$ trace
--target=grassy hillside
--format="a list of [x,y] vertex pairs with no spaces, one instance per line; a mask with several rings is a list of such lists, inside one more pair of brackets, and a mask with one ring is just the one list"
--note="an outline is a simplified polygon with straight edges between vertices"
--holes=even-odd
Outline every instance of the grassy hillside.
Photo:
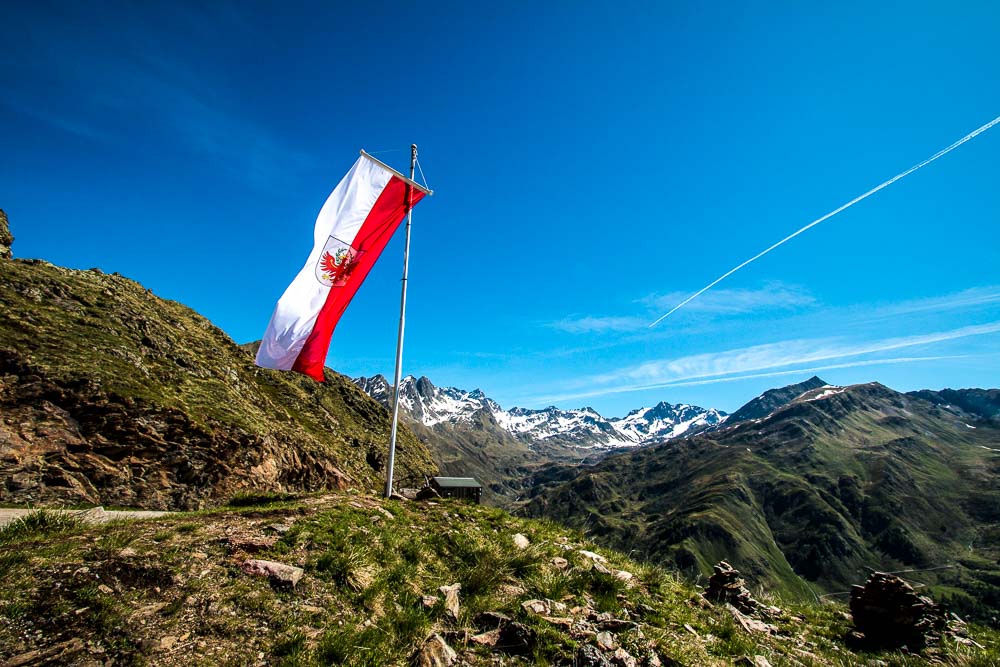
[[976,422],[974,415],[941,410],[919,397],[900,394],[877,384],[854,386],[834,395],[819,388],[762,420],[752,420],[720,431],[611,458],[581,472],[562,472],[563,479],[541,490],[523,510],[532,516],[545,516],[585,530],[600,542],[679,568],[693,576],[708,574],[711,563],[725,557],[761,586],[807,599],[817,594],[842,591],[864,579],[868,567],[889,571],[909,569],[926,570],[917,576],[962,613],[996,623],[1000,608],[1000,435],[986,420]]
[[[323,385],[298,375],[255,368],[252,356],[213,324],[184,305],[158,298],[136,282],[97,270],[75,271],[38,261],[0,260],[0,480],[0,502],[88,502],[156,508],[195,508],[224,498],[241,488],[296,490],[378,485],[388,437],[389,418],[384,409],[341,376],[328,370]],[[420,476],[436,469],[425,448],[404,427],[400,437],[397,467],[399,477]]]
[[[598,549],[578,534],[547,522],[517,519],[501,511],[454,502],[426,503],[385,501],[373,495],[344,493],[300,498],[239,498],[239,507],[148,521],[88,527],[54,515],[41,515],[0,530],[0,662],[20,656],[57,655],[59,664],[86,665],[108,660],[117,665],[327,665],[364,666],[409,664],[426,639],[436,632],[466,665],[563,665],[612,663],[582,662],[582,656],[612,656],[612,649],[597,650],[600,641],[622,649],[614,664],[720,666],[761,657],[774,666],[857,665],[896,667],[928,664],[925,659],[900,653],[852,654],[842,641],[849,625],[843,605],[786,605],[769,633],[744,628],[729,609],[708,605],[695,589],[665,570],[634,562],[620,553]],[[987,666],[999,656],[998,634],[974,627],[971,635],[984,649],[948,644],[927,655],[943,664]],[[247,573],[242,565],[252,557],[304,568],[303,577],[292,588]],[[458,608],[450,612],[440,587],[458,584]]]

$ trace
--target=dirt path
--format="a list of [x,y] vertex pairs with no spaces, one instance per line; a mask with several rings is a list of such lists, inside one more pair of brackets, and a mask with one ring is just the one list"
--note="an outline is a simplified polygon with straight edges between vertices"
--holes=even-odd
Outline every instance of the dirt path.
[[[52,512],[77,516],[82,520],[89,523],[102,523],[113,520],[152,518],[164,516],[173,513],[164,511],[144,511],[138,510],[116,511],[108,511],[99,506],[85,510],[45,510]],[[18,509],[0,508],[0,526],[4,525],[36,511],[40,508],[32,509]]]

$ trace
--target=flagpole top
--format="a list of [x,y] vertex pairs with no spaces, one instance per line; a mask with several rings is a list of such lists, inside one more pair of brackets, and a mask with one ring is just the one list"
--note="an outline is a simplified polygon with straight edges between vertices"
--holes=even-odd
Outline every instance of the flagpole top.
[[[363,149],[361,149],[359,154],[388,171],[407,183],[429,196],[434,192],[425,186],[418,183],[374,157]],[[412,155],[412,159],[416,160],[416,145],[412,143],[411,147]]]

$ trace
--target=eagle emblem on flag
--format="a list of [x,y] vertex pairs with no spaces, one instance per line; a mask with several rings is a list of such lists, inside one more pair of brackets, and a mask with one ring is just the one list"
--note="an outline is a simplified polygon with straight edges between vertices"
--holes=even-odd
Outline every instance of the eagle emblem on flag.
[[345,285],[356,263],[359,252],[349,244],[331,236],[323,248],[316,266],[316,276],[320,283],[326,286],[340,286]]

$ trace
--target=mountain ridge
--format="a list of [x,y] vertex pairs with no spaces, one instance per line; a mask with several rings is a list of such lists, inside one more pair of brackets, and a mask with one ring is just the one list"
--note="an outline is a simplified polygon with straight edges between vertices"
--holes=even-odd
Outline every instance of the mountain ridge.
[[[427,426],[433,426],[442,422],[469,423],[476,412],[483,410],[490,412],[497,424],[511,435],[531,444],[547,440],[579,449],[631,447],[681,436],[690,431],[720,425],[726,420],[726,412],[685,404],[673,405],[664,401],[650,407],[637,408],[621,418],[606,418],[591,407],[567,410],[551,406],[539,409],[516,407],[504,409],[478,388],[470,391],[449,387],[437,387],[428,378],[409,375],[402,379],[400,405],[402,414]],[[353,382],[385,406],[391,408],[392,386],[383,375],[353,378]]]
[[[11,503],[103,504],[154,509],[194,509],[214,505],[247,488],[272,491],[338,489],[359,485],[374,488],[380,484],[390,419],[381,407],[342,376],[328,369],[324,384],[294,374],[257,368],[250,354],[209,321],[184,305],[157,297],[140,284],[117,274],[62,268],[40,260],[0,259],[0,501]],[[405,427],[399,439],[399,477],[421,477],[436,470],[428,451]]]
[[[758,585],[803,597],[846,589],[867,567],[885,571],[935,568],[920,579],[962,612],[986,621],[1000,612],[1000,432],[985,413],[978,417],[956,407],[947,409],[916,393],[902,394],[876,382],[837,388],[811,381],[812,388],[790,399],[799,386],[770,395],[787,399],[768,415],[746,420],[660,445],[612,455],[590,467],[546,471],[548,478],[537,479],[519,511],[583,529],[604,543],[630,549],[695,576],[707,574],[713,562],[726,558]],[[954,394],[931,392],[943,403]]]

